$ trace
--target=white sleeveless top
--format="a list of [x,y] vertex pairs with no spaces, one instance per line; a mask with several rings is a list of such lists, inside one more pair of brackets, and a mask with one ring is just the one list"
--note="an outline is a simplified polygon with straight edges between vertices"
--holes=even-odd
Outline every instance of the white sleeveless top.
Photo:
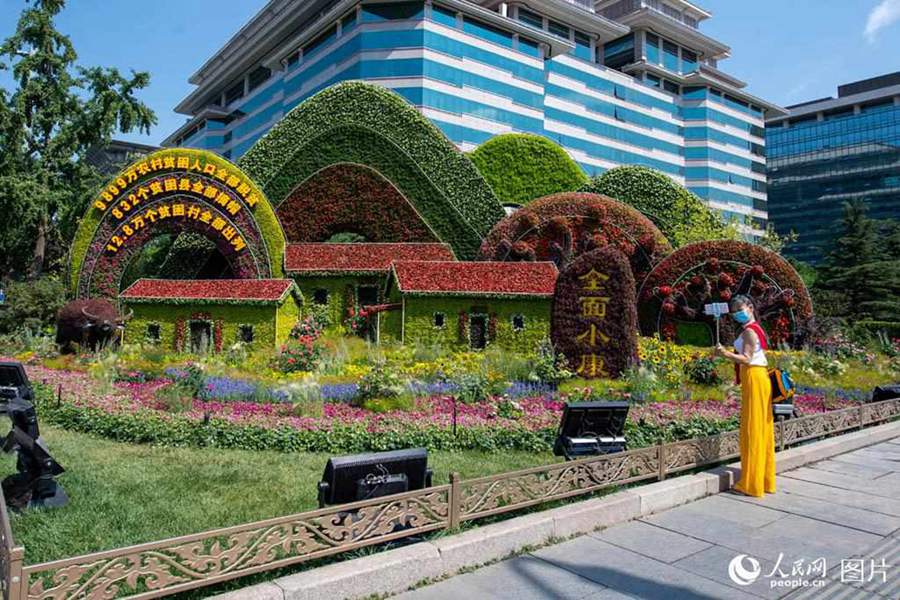
[[[764,351],[759,343],[757,343],[757,347],[752,356],[750,361],[749,366],[758,366],[767,367],[767,359]],[[738,336],[734,342],[735,351],[739,354],[743,354],[743,340],[742,336]]]

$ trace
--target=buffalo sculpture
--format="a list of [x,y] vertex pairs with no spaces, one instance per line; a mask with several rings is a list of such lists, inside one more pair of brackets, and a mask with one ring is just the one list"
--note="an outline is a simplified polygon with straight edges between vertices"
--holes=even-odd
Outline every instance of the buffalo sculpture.
[[78,347],[94,351],[117,343],[126,321],[134,315],[132,311],[126,316],[121,316],[116,308],[111,302],[101,299],[90,299],[71,301],[58,311],[56,341],[62,352],[74,352]]

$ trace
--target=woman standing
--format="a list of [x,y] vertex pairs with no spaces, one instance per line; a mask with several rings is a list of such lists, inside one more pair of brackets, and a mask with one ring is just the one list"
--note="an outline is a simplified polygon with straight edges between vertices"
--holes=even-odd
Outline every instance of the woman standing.
[[734,489],[746,495],[758,497],[775,492],[775,457],[774,422],[771,401],[771,382],[768,375],[766,354],[767,342],[765,332],[756,320],[752,300],[746,296],[736,296],[730,301],[731,317],[744,328],[734,343],[735,353],[718,344],[715,353],[735,363],[742,395],[739,440],[741,460],[741,476]]

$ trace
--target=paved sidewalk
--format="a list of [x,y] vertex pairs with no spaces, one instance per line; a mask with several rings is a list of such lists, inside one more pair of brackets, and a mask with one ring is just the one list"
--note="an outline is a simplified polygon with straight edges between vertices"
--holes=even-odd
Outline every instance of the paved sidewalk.
[[[578,599],[609,600],[624,598],[672,599],[831,598],[900,598],[900,437],[778,475],[778,493],[758,500],[728,492],[580,537],[397,596],[398,600]],[[800,578],[816,587],[789,587]],[[804,576],[791,574],[796,560]],[[820,569],[824,561],[825,579],[809,568]],[[729,566],[735,579],[753,582],[741,586],[729,574]],[[739,562],[733,559],[741,554],[748,556]]]

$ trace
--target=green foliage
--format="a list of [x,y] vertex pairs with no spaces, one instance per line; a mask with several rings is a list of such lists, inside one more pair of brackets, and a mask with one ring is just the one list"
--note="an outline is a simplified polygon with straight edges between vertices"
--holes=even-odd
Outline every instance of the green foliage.
[[683,368],[685,373],[691,382],[704,385],[717,385],[723,382],[719,374],[716,361],[710,357],[705,355],[696,355],[684,364]]
[[571,192],[586,184],[589,180],[581,168],[561,147],[544,137],[531,134],[509,133],[495,136],[480,146],[470,154],[470,158],[487,181],[500,201],[505,204],[524,205],[534,199],[561,192]]
[[831,307],[835,316],[856,320],[895,321],[900,313],[900,255],[895,254],[894,245],[883,241],[884,225],[868,217],[866,205],[861,201],[844,204],[844,213],[841,225],[842,235],[833,242],[833,247],[827,257],[816,285],[817,290],[824,292],[826,299],[830,294],[837,295],[836,301]]
[[613,168],[590,180],[579,191],[606,195],[632,206],[652,220],[662,231],[673,245],[678,247],[694,242],[721,239],[736,239],[740,236],[735,226],[724,223],[720,216],[706,206],[701,199],[660,172],[644,166],[627,165]]
[[12,91],[0,90],[0,213],[4,216],[0,229],[0,273],[28,274],[32,279],[40,275],[44,268],[63,259],[78,218],[88,203],[90,191],[99,183],[98,173],[83,160],[89,149],[107,144],[115,132],[148,131],[157,121],[152,110],[135,97],[135,93],[148,86],[151,77],[143,71],[124,77],[116,69],[76,66],[77,54],[69,38],[55,29],[54,20],[65,4],[62,0],[37,2],[22,11],[15,32],[0,45],[0,70],[11,70]]
[[815,266],[792,258],[787,258],[788,261],[798,274],[808,289],[812,290],[818,278],[819,273]]
[[166,262],[171,249],[175,241],[171,235],[162,235],[149,241],[137,256],[131,261],[123,274],[121,284],[123,290],[141,278],[161,278],[161,268]]
[[553,385],[557,385],[574,375],[569,369],[565,356],[561,353],[556,351],[550,339],[546,337],[539,345],[537,351],[537,356],[534,362],[533,368],[529,378],[543,383]]
[[[193,232],[185,232],[177,237],[171,244],[163,262],[160,266],[156,275],[146,275],[144,276],[165,279],[194,279],[216,250],[215,244],[204,236]],[[125,289],[125,281],[123,280],[121,289]]]
[[332,235],[325,243],[333,243],[337,244],[346,243],[363,243],[367,241],[366,238],[358,233],[352,232],[340,232]]
[[7,334],[22,329],[36,332],[51,328],[55,323],[57,311],[66,303],[66,290],[64,284],[55,276],[46,276],[34,281],[22,282],[11,282],[3,287],[7,296],[6,303],[0,306],[0,334]]
[[449,243],[459,258],[474,258],[482,238],[504,213],[496,197],[470,160],[447,139],[436,126],[395,93],[378,86],[361,82],[346,82],[329,87],[294,108],[240,159],[240,165],[263,189],[275,205],[279,205],[299,184],[322,169],[338,163],[354,163],[368,166],[389,180],[412,204],[443,242]]
[[[358,399],[364,402],[377,399],[397,399],[403,394],[404,388],[403,381],[397,372],[390,367],[384,362],[376,362],[368,373],[360,379],[359,384]],[[379,407],[385,411],[389,409],[387,404],[383,404]]]

